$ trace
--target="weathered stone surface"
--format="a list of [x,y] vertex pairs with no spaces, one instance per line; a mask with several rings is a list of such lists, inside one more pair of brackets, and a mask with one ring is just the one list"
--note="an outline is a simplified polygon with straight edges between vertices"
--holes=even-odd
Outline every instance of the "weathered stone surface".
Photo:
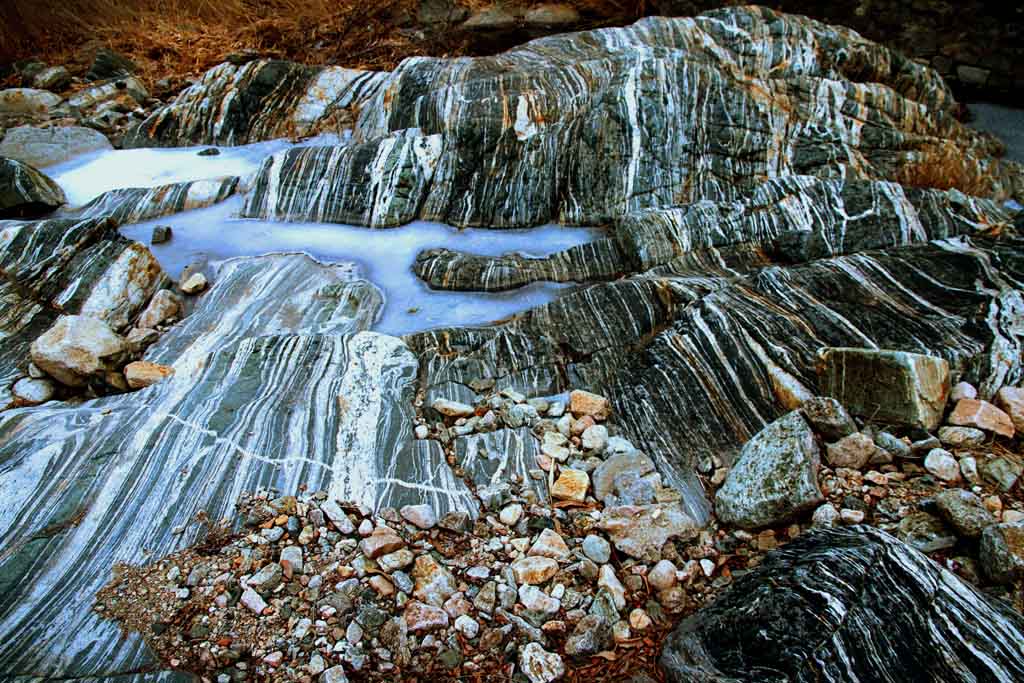
[[[307,131],[318,130],[337,109],[337,118],[353,124],[360,149],[416,127],[425,136],[444,135],[446,143],[437,160],[436,173],[414,216],[453,224],[525,227],[555,221],[596,226],[637,210],[678,205],[698,200],[733,201],[766,177],[797,174],[827,176],[843,168],[847,178],[952,186],[970,194],[1005,198],[1014,193],[1013,171],[988,157],[989,147],[953,117],[956,104],[938,74],[851,32],[760,8],[730,8],[690,18],[651,17],[628,27],[549,37],[495,56],[458,60],[419,58],[406,60],[391,74],[360,74],[338,79],[342,86],[327,88],[331,104]],[[293,112],[327,70],[259,59],[242,66],[222,64],[140,125],[128,144],[237,143],[280,136],[292,126]],[[307,192],[308,175],[285,172],[278,196],[288,201]],[[364,211],[339,213],[365,221],[379,219],[394,194],[382,191]],[[343,172],[332,179],[333,195],[344,193],[349,177]],[[290,209],[259,210],[262,215],[291,213],[300,207],[297,201]],[[477,14],[463,26],[479,26],[486,14]],[[295,168],[298,159],[326,153],[293,156],[285,166]],[[839,52],[856,56],[836,62]],[[701,118],[684,114],[702,110]]]
[[992,404],[978,399],[961,399],[956,405],[948,420],[949,424],[976,428],[992,432],[1011,439],[1015,432],[1014,424],[1007,414]]
[[554,499],[578,502],[583,502],[586,497],[590,482],[589,475],[584,471],[567,468],[562,470],[551,488],[551,495]]
[[15,383],[11,390],[13,395],[18,402],[24,405],[35,405],[43,403],[52,399],[56,393],[56,385],[51,381],[44,378],[33,378],[27,377],[21,379]]
[[995,400],[996,405],[1009,416],[1014,426],[1016,431],[1024,431],[1024,388],[1007,386],[1000,389],[996,395]]
[[367,101],[387,81],[387,74],[333,67],[319,68],[272,60],[255,60],[239,65],[224,63],[208,71],[200,81],[182,91],[174,101],[148,117],[124,142],[126,147],[168,146],[172,147],[203,144],[236,145],[281,137],[311,135],[327,130],[336,130],[350,126]]
[[943,426],[938,431],[938,437],[940,442],[944,445],[956,448],[966,448],[979,446],[983,444],[986,438],[985,433],[981,430],[969,427],[957,427]]
[[877,449],[872,438],[866,434],[858,432],[844,437],[835,443],[826,445],[826,459],[831,467],[844,467],[854,469],[859,469],[865,466],[875,454]]
[[565,666],[560,656],[556,653],[546,651],[539,643],[531,642],[524,646],[519,652],[519,666],[522,671],[532,683],[551,683],[561,678],[565,672]]
[[620,506],[605,509],[598,523],[599,528],[605,530],[618,550],[632,557],[653,563],[661,559],[661,547],[671,538],[689,539],[696,535],[698,527],[695,521],[684,512],[678,502],[640,506]]
[[349,146],[296,148],[277,154],[265,161],[247,197],[242,216],[290,221],[320,221],[366,225],[372,227],[396,227],[414,220],[425,197],[439,160],[442,148],[442,135],[423,136],[408,130],[373,142]]
[[941,422],[950,390],[949,367],[947,360],[930,356],[894,351],[852,348],[829,348],[820,353],[819,377],[823,392],[834,397],[856,414],[878,420],[900,423],[934,430]]
[[0,157],[0,218],[31,218],[43,216],[65,203],[66,198],[60,187],[49,178],[31,166],[16,160]]
[[51,328],[31,345],[32,360],[36,366],[61,383],[73,387],[84,386],[92,379],[103,377],[107,372],[119,370],[128,356],[128,348],[124,339],[118,335],[103,321],[87,316],[61,316]]
[[858,430],[852,418],[840,402],[833,398],[823,397],[815,397],[802,403],[801,410],[814,431],[827,441],[837,441],[853,434]]
[[141,389],[162,381],[173,375],[174,371],[172,367],[144,361],[137,361],[127,364],[124,368],[124,375],[129,387],[133,389]]
[[722,521],[746,528],[755,528],[781,522],[820,504],[825,499],[817,484],[817,473],[820,463],[819,450],[809,426],[800,413],[795,411],[765,427],[745,446],[715,498],[716,513]]
[[40,168],[64,162],[86,153],[112,149],[111,143],[103,134],[90,128],[71,126],[58,126],[47,128],[38,128],[30,126],[20,126],[7,131],[0,143],[0,156],[17,160],[36,168]]
[[1002,523],[988,526],[982,534],[979,549],[979,555],[982,569],[986,577],[995,583],[1008,584],[1024,577],[1024,523]]
[[180,296],[169,290],[159,290],[151,299],[137,321],[136,326],[140,328],[153,328],[179,317],[184,313],[184,304]]
[[735,582],[724,594],[681,624],[668,639],[661,661],[671,681],[787,681],[918,679],[950,681],[1013,680],[1024,676],[1024,665],[1018,646],[1024,636],[1024,618],[1007,606],[983,594],[931,560],[879,530],[862,526],[813,530],[769,555],[759,567]]
[[987,527],[996,522],[991,513],[987,510],[978,496],[971,492],[961,489],[948,489],[935,496],[935,502],[938,510],[941,515],[956,531],[960,536],[973,539],[977,539]]
[[538,281],[561,282],[591,282],[615,279],[627,271],[628,267],[614,241],[609,239],[601,239],[542,257],[528,257],[521,254],[505,254],[497,257],[476,255],[444,249],[431,249],[418,254],[413,268],[417,275],[433,288],[460,291],[507,291]]
[[953,547],[957,541],[955,533],[940,519],[926,512],[915,512],[901,519],[897,531],[897,536],[904,542],[921,552],[930,553],[935,551]]
[[517,583],[522,584],[536,585],[545,583],[558,572],[558,562],[545,556],[529,556],[518,559],[511,564],[513,574]]
[[410,601],[405,608],[404,616],[407,628],[411,632],[429,631],[447,627],[449,623],[449,615],[439,607],[415,601]]
[[46,115],[61,102],[61,97],[50,92],[43,90],[28,88],[13,88],[0,91],[0,114],[35,115]]
[[[301,484],[327,492],[332,500],[352,500],[372,507],[428,503],[440,511],[472,509],[475,499],[445,464],[443,452],[418,448],[412,436],[415,358],[399,339],[366,331],[382,304],[380,293],[345,265],[325,266],[301,254],[227,260],[217,271],[216,284],[198,302],[194,311],[147,350],[145,360],[175,367],[173,377],[144,391],[75,404],[55,403],[0,415],[0,462],[4,462],[5,509],[14,512],[0,541],[0,658],[4,669],[65,677],[109,677],[111,672],[133,672],[156,663],[137,636],[124,637],[116,626],[91,610],[96,591],[108,580],[115,562],[138,564],[193,544],[204,531],[193,520],[201,510],[214,519],[231,516],[239,491],[262,485],[293,491]],[[46,290],[70,275],[66,264],[58,276],[41,269],[22,271],[36,249],[52,256],[63,242],[54,238],[35,246],[24,226],[13,241],[1,243],[0,262],[6,278],[18,278],[24,289]],[[63,232],[64,245],[74,244],[77,229]],[[41,534],[47,528],[73,529],[71,533]],[[86,655],[97,647],[105,653],[99,660]],[[59,467],[68,478],[43,475]]]
[[218,179],[200,180],[158,186],[150,188],[125,188],[108,191],[81,207],[65,214],[76,218],[109,217],[121,224],[137,223],[189,210],[207,207],[225,200],[237,190],[239,180],[236,176]]

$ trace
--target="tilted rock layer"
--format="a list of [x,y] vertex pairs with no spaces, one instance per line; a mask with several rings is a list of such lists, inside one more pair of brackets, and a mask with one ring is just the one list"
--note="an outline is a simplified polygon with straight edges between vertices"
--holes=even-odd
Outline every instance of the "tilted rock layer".
[[987,597],[915,550],[879,530],[864,526],[812,531],[768,556],[762,565],[738,581],[714,603],[683,622],[668,640],[662,661],[671,682],[706,681],[715,683],[878,680],[882,675],[897,680],[974,681],[1011,681],[1024,677],[1021,643],[1024,638],[1024,618],[996,599]]
[[[389,74],[336,74],[281,62],[252,62],[242,67],[222,65],[142,124],[128,143],[135,146],[242,142],[275,137],[300,120],[302,130],[317,131],[354,125],[357,140],[370,147],[361,152],[292,151],[265,165],[248,210],[253,215],[394,225],[416,216],[463,226],[526,227],[556,220],[576,224],[601,224],[639,209],[741,197],[765,179],[791,175],[890,180],[913,186],[954,187],[970,194],[1007,198],[1024,192],[1017,167],[990,159],[996,148],[955,120],[956,103],[937,73],[846,30],[756,7],[719,10],[694,18],[647,18],[632,26],[543,38],[494,57],[453,59],[410,58]],[[401,130],[413,148],[443,143],[431,178],[423,178],[416,165],[396,166],[381,153],[380,144]],[[357,216],[324,208],[325,184],[331,196],[358,193],[366,209]],[[379,186],[397,185],[414,190],[412,205],[391,206],[394,192],[380,192]],[[305,172],[310,165],[328,172],[324,184],[312,183]],[[364,171],[359,161],[370,155],[379,161]],[[354,184],[353,173],[368,175]]]

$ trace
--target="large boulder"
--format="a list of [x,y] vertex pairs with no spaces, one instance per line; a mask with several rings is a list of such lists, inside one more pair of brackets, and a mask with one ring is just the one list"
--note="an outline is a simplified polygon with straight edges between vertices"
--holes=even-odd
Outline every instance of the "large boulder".
[[959,682],[1024,680],[1024,618],[1008,605],[984,595],[919,552],[874,527],[815,529],[767,556],[760,566],[738,580],[712,604],[682,622],[666,641],[661,661],[671,682],[772,683],[882,681],[928,681]]
[[61,383],[73,387],[85,386],[91,378],[101,378],[105,373],[119,370],[127,358],[129,351],[127,343],[104,322],[88,316],[74,315],[60,317],[54,325],[31,345],[31,357],[36,366]]
[[783,522],[804,511],[814,508],[823,501],[824,497],[817,483],[817,475],[820,464],[820,453],[814,434],[799,411],[794,411],[768,425],[746,444],[715,497],[715,511],[721,521],[745,528],[755,528]]
[[0,218],[31,218],[43,216],[65,203],[66,199],[63,191],[53,180],[31,166],[16,160],[0,157]]
[[913,353],[862,348],[824,348],[819,353],[818,373],[822,393],[835,398],[853,413],[882,422],[892,422],[932,430],[939,426],[950,392],[950,375],[948,362],[941,358]]
[[112,149],[110,141],[101,133],[90,128],[71,126],[62,127],[40,128],[29,126],[20,126],[7,131],[0,144],[0,156],[14,159],[38,168],[64,162],[77,156],[91,152]]

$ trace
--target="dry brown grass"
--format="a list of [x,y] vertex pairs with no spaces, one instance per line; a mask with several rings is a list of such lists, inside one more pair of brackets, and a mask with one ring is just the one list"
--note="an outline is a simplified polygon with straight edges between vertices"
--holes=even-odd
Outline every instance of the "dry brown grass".
[[389,68],[403,57],[418,51],[434,53],[443,47],[426,44],[411,33],[396,28],[396,17],[413,6],[413,0],[126,0],[1,0],[0,11],[0,61],[34,57],[84,70],[96,48],[104,45],[134,58],[146,80],[172,75],[183,76],[198,74],[233,52],[250,50],[307,63],[336,63],[356,67]]

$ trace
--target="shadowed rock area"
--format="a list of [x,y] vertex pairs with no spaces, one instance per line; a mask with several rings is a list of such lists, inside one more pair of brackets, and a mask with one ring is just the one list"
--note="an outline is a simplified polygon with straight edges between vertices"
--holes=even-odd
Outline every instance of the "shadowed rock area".
[[671,681],[752,682],[874,680],[883,672],[894,680],[977,681],[1010,681],[1024,676],[1021,642],[1024,637],[1024,618],[998,600],[986,596],[919,553],[885,533],[867,526],[814,531],[768,555],[764,563],[725,592],[715,603],[683,622],[668,640],[662,662]]

